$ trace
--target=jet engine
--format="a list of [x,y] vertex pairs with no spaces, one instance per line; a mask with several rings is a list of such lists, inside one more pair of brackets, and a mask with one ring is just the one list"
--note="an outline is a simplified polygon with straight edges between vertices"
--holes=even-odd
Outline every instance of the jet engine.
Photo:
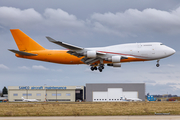
[[107,66],[120,67],[121,67],[121,63],[115,63],[111,64],[107,64]]
[[121,60],[121,56],[112,56],[112,57],[107,59],[108,61],[112,61],[114,63],[119,63]]
[[86,51],[88,52],[84,54],[89,58],[96,58],[97,56],[97,52],[95,51]]

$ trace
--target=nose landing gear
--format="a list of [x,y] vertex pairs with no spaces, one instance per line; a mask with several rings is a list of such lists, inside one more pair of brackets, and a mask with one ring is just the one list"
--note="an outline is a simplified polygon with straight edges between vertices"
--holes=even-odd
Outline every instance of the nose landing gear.
[[159,67],[160,66],[159,61],[158,59],[157,62],[156,67]]

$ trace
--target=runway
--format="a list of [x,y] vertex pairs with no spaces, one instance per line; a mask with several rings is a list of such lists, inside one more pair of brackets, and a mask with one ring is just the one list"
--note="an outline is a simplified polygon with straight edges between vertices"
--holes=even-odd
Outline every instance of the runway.
[[171,115],[165,115],[157,116],[153,115],[155,116],[70,116],[66,117],[66,116],[61,117],[57,116],[53,117],[0,117],[0,120],[43,120],[41,119],[46,120],[180,120],[180,116],[179,115],[175,116]]

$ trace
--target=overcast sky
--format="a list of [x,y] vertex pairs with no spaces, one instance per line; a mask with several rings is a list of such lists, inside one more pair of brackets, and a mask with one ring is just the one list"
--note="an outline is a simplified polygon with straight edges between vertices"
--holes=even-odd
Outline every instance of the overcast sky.
[[[81,0],[32,0],[0,0],[0,70],[0,91],[5,86],[41,86],[45,85],[52,86],[67,86],[84,85],[87,83],[146,83],[146,93],[155,94],[175,94],[180,95],[180,47],[180,0],[119,0],[91,0],[87,1]],[[83,47],[96,47],[126,43],[147,42],[160,42],[176,50],[176,52],[173,56],[160,60],[160,68],[155,67],[156,61],[143,62],[123,63],[121,68],[114,68],[106,66],[102,73],[98,71],[93,72],[90,70],[88,65],[65,65],[24,59],[15,57],[15,55],[6,49],[18,49],[10,32],[9,29],[20,29],[44,47],[48,49],[65,49],[57,45],[50,43],[44,36],[49,36],[57,40]]]

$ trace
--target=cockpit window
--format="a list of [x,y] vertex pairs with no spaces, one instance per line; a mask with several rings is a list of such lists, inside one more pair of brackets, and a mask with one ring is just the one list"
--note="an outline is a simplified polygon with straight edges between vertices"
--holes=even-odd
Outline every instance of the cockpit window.
[[165,44],[161,44],[159,45],[163,45]]

